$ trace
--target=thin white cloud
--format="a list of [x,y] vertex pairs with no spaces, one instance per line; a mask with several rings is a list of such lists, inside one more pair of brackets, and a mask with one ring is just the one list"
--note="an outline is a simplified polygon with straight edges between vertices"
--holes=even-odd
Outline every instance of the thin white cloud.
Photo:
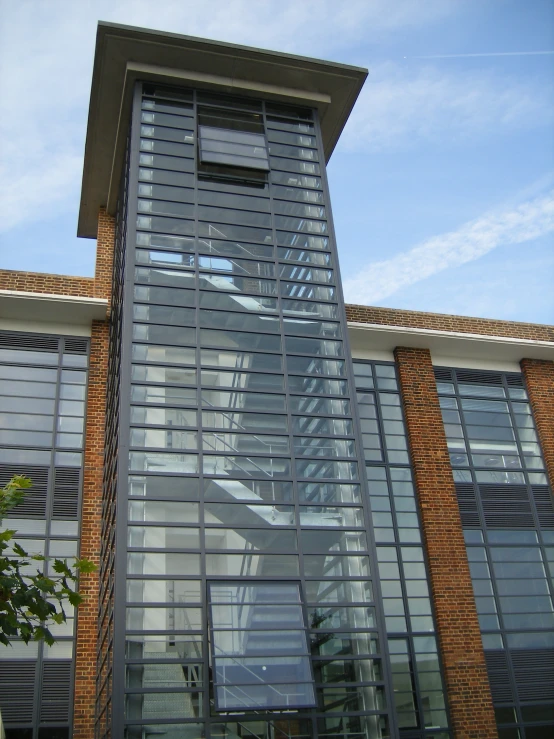
[[523,203],[518,206],[490,211],[479,218],[463,225],[457,230],[434,237],[408,251],[401,253],[390,259],[373,263],[360,270],[355,278],[345,279],[343,285],[347,302],[363,304],[374,304],[403,289],[437,273],[480,258],[497,247],[523,243],[538,238],[554,231],[554,190],[545,195]]
[[554,119],[554,110],[548,85],[542,84],[540,78],[533,80],[511,77],[491,70],[455,71],[440,70],[428,64],[394,63],[390,62],[370,67],[369,77],[343,133],[339,146],[343,151],[368,152],[407,148],[423,143],[436,145],[441,143],[495,135],[508,131],[533,128],[551,123]]

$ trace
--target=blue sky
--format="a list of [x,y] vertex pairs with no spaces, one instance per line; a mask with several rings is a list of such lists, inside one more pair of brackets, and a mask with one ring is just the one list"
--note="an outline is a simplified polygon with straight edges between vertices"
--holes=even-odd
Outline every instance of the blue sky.
[[549,0],[201,0],[17,0],[0,0],[0,93],[4,111],[0,121],[0,203],[0,268],[92,276],[96,242],[75,237],[96,26],[99,19],[274,49],[369,67],[369,78],[329,165],[331,194],[346,300],[364,304],[554,324],[554,4]]

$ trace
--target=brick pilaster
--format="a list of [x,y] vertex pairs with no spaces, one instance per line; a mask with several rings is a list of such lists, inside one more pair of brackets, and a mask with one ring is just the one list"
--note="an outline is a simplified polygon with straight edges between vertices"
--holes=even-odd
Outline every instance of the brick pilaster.
[[445,680],[453,732],[456,739],[494,739],[497,735],[496,726],[460,517],[430,354],[429,350],[399,347],[395,351],[420,510],[424,541],[428,558],[438,637],[444,666]]
[[115,218],[107,213],[105,208],[101,208],[99,214],[98,220],[97,249],[95,274],[94,285],[94,297],[107,299],[111,302],[112,286],[112,276],[115,239]]
[[[81,556],[90,559],[99,566],[103,483],[109,339],[109,321],[92,321],[90,359],[85,437],[84,475],[81,526]],[[80,578],[80,592],[86,598],[78,610],[76,648],[73,739],[94,739],[96,689],[99,579],[99,570]],[[112,285],[112,270],[115,241],[115,219],[101,208],[98,221],[97,254],[93,296],[111,301]]]
[[[109,329],[108,322],[92,321],[89,378],[85,435],[84,480],[83,488],[80,555],[99,564],[104,453],[105,413],[108,361]],[[96,663],[98,608],[98,570],[80,577],[79,590],[85,599],[78,610],[76,644],[74,711],[73,739],[93,739],[96,683]]]
[[554,362],[546,360],[523,359],[521,363],[522,371],[524,375],[535,422],[549,479],[551,485],[554,489]]

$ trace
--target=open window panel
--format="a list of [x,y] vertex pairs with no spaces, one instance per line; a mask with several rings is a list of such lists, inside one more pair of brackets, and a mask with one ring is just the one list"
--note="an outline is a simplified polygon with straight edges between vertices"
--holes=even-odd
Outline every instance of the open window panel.
[[223,109],[199,107],[198,115],[199,173],[224,178],[240,179],[265,182],[269,168],[269,161],[262,114],[242,112]]
[[242,583],[229,581],[208,583],[208,595],[213,684],[216,710],[220,712],[235,711],[297,709],[316,706],[314,684],[309,654],[306,624],[299,582],[256,582]]

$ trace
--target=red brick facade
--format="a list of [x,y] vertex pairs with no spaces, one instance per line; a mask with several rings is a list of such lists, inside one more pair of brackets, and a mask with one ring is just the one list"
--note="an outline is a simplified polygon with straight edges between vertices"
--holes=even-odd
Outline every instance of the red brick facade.
[[[106,398],[109,340],[109,322],[93,321],[91,337],[89,379],[85,436],[84,481],[83,490],[82,515],[81,555],[99,564],[101,527],[106,409]],[[79,608],[77,626],[74,701],[74,739],[93,739],[96,691],[96,670],[99,582],[99,571],[80,577],[80,591],[86,598]],[[115,221],[102,210],[99,216],[96,274],[94,281],[94,297],[111,299],[111,282],[114,247]]]
[[[107,322],[94,321],[92,326],[86,424],[85,430],[86,438],[85,447],[81,537],[80,554],[99,565],[104,449],[104,435],[109,335]],[[98,604],[98,570],[80,577],[80,592],[85,598],[78,611],[77,626],[74,706],[74,739],[93,739],[96,683],[96,667]]]
[[550,483],[554,489],[554,361],[524,359],[521,364],[527,387],[529,397]]
[[470,317],[430,313],[357,305],[346,305],[347,321],[381,325],[398,326],[409,328],[416,328],[464,333],[470,333],[491,336],[554,342],[554,326],[525,323]]
[[428,350],[398,347],[395,352],[406,419],[408,436],[422,523],[424,542],[428,558],[438,637],[441,650],[453,732],[456,739],[492,739],[497,736],[496,726],[464,540],[430,353]]
[[30,272],[23,272],[12,270],[0,270],[0,289],[7,290],[62,295],[77,297],[94,297],[95,282],[94,278],[80,277]]
[[111,300],[113,263],[115,236],[115,221],[114,217],[109,215],[103,207],[99,212],[98,226],[96,262],[94,284],[94,297]]

